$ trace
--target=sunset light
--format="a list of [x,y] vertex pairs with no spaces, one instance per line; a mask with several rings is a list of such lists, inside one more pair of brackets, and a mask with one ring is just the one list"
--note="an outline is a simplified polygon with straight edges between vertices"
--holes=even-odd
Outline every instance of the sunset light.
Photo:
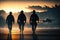
[[59,35],[60,35],[59,31],[60,33],[60,0],[0,0],[0,40],[58,40],[59,37],[60,39]]
[[19,9],[11,8],[7,8],[3,10],[7,11],[5,12],[8,13],[10,12],[15,13],[20,12],[22,10],[25,12],[32,12],[28,9]]
[[[20,12],[21,10],[24,10],[24,12],[31,12],[34,9],[30,10],[30,9],[28,9],[29,6],[41,6],[44,7],[46,5],[50,7],[54,6],[54,3],[48,3],[48,2],[46,2],[45,3],[41,1],[41,2],[36,1],[36,2],[29,2],[29,1],[25,1],[25,2],[24,1],[18,2],[18,1],[6,1],[6,2],[0,2],[0,10],[5,10],[6,11],[6,13],[9,13],[11,10],[14,14],[15,12]],[[39,12],[45,12],[41,10]],[[47,4],[48,3],[48,4]],[[49,5],[48,5],[49,4]]]

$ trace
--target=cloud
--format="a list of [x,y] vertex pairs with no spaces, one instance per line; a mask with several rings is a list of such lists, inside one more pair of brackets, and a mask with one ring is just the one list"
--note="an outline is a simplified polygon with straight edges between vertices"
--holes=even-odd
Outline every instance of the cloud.
[[45,5],[45,7],[39,6],[28,6],[28,9],[33,10],[47,10],[51,8]]
[[43,8],[40,6],[29,6],[28,9],[30,9],[41,10]]
[[1,16],[0,17],[0,27],[4,27],[5,23],[5,19]]
[[48,24],[44,23],[40,23],[39,26],[42,27],[56,27],[54,26],[59,27],[60,27],[60,10],[59,12],[60,8],[60,5],[55,5],[55,6],[51,8],[47,6],[43,7],[39,6],[31,6],[27,9],[33,9],[31,10],[35,9],[38,10],[42,9],[45,10],[49,10],[46,12],[37,12],[39,13],[36,12],[37,15],[38,13],[39,19],[44,19],[48,18],[52,20],[52,23],[46,23]]
[[4,10],[0,10],[0,27],[4,27],[5,23],[4,14],[5,16],[5,11]]
[[51,11],[56,11],[60,9],[60,5],[55,4],[54,8],[53,6],[51,7],[45,5],[44,7],[40,6],[28,6],[27,8],[31,10],[47,10],[53,12]]
[[5,11],[4,10],[0,10],[0,15],[5,14]]
[[48,1],[59,2],[60,0],[0,0],[1,1]]

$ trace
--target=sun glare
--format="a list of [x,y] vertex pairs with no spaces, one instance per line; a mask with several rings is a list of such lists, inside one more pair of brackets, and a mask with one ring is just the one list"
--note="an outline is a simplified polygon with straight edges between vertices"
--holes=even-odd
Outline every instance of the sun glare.
[[12,28],[12,32],[11,30],[12,34],[19,34],[20,31],[19,28]]
[[9,9],[4,9],[6,12],[7,13],[11,12],[14,13],[20,12],[22,10],[25,12],[31,12],[31,10],[27,9],[20,9],[8,8]]
[[[11,1],[13,2],[8,1],[10,2],[0,2],[0,10],[3,10],[7,12],[5,13],[9,13],[11,10],[12,13],[16,13],[22,11],[20,10],[24,10],[24,12],[30,12],[34,9],[30,10],[27,8],[30,6],[34,6],[32,5],[37,6],[38,5],[44,7],[44,5],[46,5],[50,7],[55,4],[49,3],[47,5],[47,1],[46,3],[42,2],[24,2],[26,1],[22,2],[18,2],[20,1],[16,2]],[[40,11],[38,12],[44,12],[42,11],[38,10]],[[48,5],[49,4],[51,5]]]

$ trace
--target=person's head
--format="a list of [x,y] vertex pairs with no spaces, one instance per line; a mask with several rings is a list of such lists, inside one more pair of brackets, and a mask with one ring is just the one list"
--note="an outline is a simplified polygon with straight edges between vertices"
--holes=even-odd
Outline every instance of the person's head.
[[37,11],[33,10],[33,14],[37,13],[35,12]]
[[19,13],[23,14],[25,12],[23,10]]
[[12,12],[10,12],[9,15],[12,15]]

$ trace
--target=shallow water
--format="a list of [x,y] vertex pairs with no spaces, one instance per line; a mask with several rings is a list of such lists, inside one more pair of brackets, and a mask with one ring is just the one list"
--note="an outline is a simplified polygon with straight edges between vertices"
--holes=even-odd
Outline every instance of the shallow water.
[[[60,39],[60,29],[42,29],[38,30],[37,28],[37,30],[34,35],[31,30],[27,31],[25,31],[22,35],[19,31],[17,34],[13,34],[13,33],[10,34],[6,33],[8,34],[2,33],[0,31],[0,40],[56,40]],[[26,33],[25,34],[25,32],[26,32]]]

